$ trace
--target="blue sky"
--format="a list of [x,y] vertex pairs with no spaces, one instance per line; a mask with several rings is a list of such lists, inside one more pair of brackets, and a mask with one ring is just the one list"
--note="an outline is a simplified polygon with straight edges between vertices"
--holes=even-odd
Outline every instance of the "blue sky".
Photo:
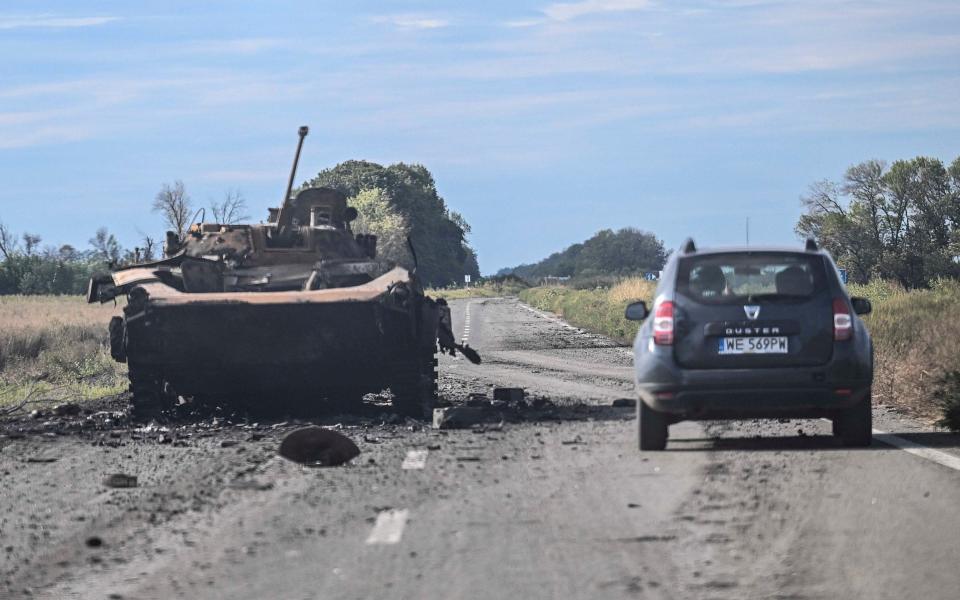
[[6,1],[0,7],[0,219],[15,230],[41,233],[45,243],[83,246],[98,226],[107,225],[127,247],[136,245],[141,232],[158,235],[163,227],[148,205],[163,183],[181,179],[196,202],[204,205],[230,189],[240,189],[258,219],[280,200],[301,123],[312,126],[301,163],[300,180],[345,159],[419,162],[431,169],[449,206],[467,216],[483,272],[536,260],[607,227],[634,226],[654,232],[673,248],[690,234],[702,245],[741,243],[749,216],[752,242],[793,243],[800,196],[815,179],[837,178],[855,161],[931,155],[948,161],[960,155],[960,7],[957,1],[597,0],[462,3],[255,1],[168,2],[72,1]]

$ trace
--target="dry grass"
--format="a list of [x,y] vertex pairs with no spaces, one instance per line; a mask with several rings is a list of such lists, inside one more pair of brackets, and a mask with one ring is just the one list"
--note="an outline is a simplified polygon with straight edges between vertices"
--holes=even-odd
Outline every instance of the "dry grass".
[[906,291],[893,284],[879,282],[870,286],[851,286],[850,294],[865,296],[873,302],[874,312],[864,319],[875,343],[875,369],[874,398],[886,404],[896,406],[926,420],[935,421],[940,415],[940,408],[933,399],[938,382],[949,372],[960,369],[960,286],[959,282],[945,281],[936,284],[929,290]]
[[569,322],[585,329],[598,332],[626,344],[631,343],[640,324],[624,320],[624,310],[629,303],[640,300],[646,301],[649,308],[656,287],[656,283],[637,278],[628,278],[608,289],[598,289],[580,290],[559,286],[551,286],[532,288],[520,292],[520,299],[538,308],[556,313],[562,316]]
[[619,283],[610,289],[607,294],[608,299],[612,302],[625,305],[640,300],[646,301],[649,309],[656,289],[657,282],[644,280],[639,278],[630,278]]
[[120,307],[112,305],[89,305],[79,296],[0,296],[0,404],[12,402],[29,391],[52,394],[52,400],[68,395],[75,399],[87,399],[117,392],[125,388],[125,366],[114,362],[110,356],[107,326],[111,317],[120,313]]

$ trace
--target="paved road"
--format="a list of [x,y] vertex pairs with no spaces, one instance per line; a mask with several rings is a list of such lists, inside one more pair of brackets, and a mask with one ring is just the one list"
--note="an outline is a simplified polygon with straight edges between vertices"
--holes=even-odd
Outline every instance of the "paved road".
[[[453,303],[455,328],[484,353],[484,365],[443,357],[441,391],[456,403],[499,384],[524,387],[531,396],[569,407],[480,431],[435,431],[405,424],[381,425],[377,418],[345,422],[342,430],[358,442],[363,453],[348,467],[310,470],[274,456],[276,440],[292,423],[231,425],[202,423],[170,432],[181,444],[158,444],[154,433],[123,429],[100,437],[78,434],[0,439],[3,482],[0,534],[3,540],[0,596],[23,594],[53,598],[449,598],[956,598],[960,585],[957,563],[960,528],[960,472],[943,464],[960,456],[958,436],[934,432],[878,407],[876,426],[934,450],[922,456],[879,442],[867,450],[842,449],[829,435],[829,424],[819,421],[676,424],[666,453],[638,453],[633,410],[608,407],[613,399],[631,396],[630,356],[606,339],[583,333],[528,309],[512,299],[475,299]],[[142,485],[130,490],[105,490],[98,478],[117,469],[138,474]],[[103,540],[102,547],[87,547],[91,535]]]

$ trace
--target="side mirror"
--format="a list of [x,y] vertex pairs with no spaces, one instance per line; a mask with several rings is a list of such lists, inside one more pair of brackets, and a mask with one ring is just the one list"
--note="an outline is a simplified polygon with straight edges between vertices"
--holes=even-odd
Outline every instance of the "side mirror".
[[854,297],[850,299],[854,312],[859,315],[864,315],[868,314],[872,312],[872,304],[868,299],[860,297]]
[[628,305],[625,310],[625,317],[627,320],[638,321],[644,320],[648,314],[648,309],[644,301],[638,301]]

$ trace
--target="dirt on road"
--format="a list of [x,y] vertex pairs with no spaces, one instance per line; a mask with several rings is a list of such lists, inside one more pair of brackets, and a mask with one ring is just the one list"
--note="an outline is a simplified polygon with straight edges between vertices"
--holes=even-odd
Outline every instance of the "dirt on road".
[[[441,360],[441,394],[451,405],[484,404],[483,421],[467,429],[440,430],[393,414],[386,399],[370,397],[359,414],[315,414],[309,418],[271,413],[239,414],[213,407],[162,423],[130,423],[123,396],[88,404],[77,415],[24,417],[0,424],[0,597],[79,598],[608,598],[954,598],[960,580],[955,568],[960,471],[883,443],[859,451],[840,447],[822,421],[755,421],[674,425],[667,452],[641,453],[636,449],[634,409],[613,401],[632,397],[631,357],[628,350],[505,298],[453,301],[455,331],[484,354],[482,366],[446,356]],[[309,468],[276,455],[283,436],[309,423],[345,434],[360,448],[360,455],[341,467]],[[960,456],[958,436],[933,431],[877,406],[876,426],[947,456]],[[490,403],[498,385],[525,388],[523,402]]]

